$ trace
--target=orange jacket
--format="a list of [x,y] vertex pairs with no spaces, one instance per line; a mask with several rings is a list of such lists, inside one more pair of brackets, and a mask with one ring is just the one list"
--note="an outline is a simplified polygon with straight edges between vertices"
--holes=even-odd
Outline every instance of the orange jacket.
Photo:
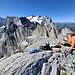
[[67,42],[71,45],[71,49],[70,47],[71,51],[75,45],[75,36],[73,36],[68,40],[64,40]]

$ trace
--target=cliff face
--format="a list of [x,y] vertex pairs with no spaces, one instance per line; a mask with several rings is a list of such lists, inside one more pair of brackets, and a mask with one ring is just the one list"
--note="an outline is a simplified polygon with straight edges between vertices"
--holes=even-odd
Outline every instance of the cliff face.
[[[6,26],[4,30],[4,33],[1,39],[2,45],[1,43],[2,47],[2,52],[3,56],[9,56],[13,54],[15,50],[19,48],[19,45],[21,41],[22,43],[23,39],[24,41],[27,36],[31,36],[31,33],[35,28],[36,27],[34,23],[32,23],[28,20],[25,18],[20,18],[20,19],[16,17],[7,17],[6,20]],[[19,44],[18,45],[18,43],[19,43]]]

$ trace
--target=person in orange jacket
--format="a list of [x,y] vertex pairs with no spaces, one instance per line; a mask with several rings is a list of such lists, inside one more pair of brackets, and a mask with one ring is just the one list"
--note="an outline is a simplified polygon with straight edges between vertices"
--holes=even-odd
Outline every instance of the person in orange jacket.
[[59,42],[59,44],[61,44],[65,46],[71,46],[71,48],[69,50],[70,53],[75,46],[75,37],[74,32],[71,31],[69,34],[70,34],[70,39],[68,40],[62,39],[66,42],[67,42],[69,43]]

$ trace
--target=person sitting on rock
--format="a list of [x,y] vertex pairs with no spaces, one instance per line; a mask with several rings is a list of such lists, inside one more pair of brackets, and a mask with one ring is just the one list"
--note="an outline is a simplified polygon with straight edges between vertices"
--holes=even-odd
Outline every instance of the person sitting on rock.
[[68,40],[62,39],[66,42],[67,42],[69,43],[59,42],[59,44],[66,46],[71,46],[71,48],[69,50],[70,53],[74,47],[75,49],[75,37],[74,32],[71,31],[69,34],[70,34],[70,39]]

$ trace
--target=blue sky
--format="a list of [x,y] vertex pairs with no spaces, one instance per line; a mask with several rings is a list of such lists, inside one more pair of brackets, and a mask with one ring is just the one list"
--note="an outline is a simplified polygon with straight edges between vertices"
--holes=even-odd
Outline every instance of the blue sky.
[[44,16],[45,15],[52,18],[53,22],[75,22],[75,0],[0,0],[0,17],[6,18],[4,17],[9,16],[23,17],[21,16],[26,17],[31,15],[38,16],[39,15]]

